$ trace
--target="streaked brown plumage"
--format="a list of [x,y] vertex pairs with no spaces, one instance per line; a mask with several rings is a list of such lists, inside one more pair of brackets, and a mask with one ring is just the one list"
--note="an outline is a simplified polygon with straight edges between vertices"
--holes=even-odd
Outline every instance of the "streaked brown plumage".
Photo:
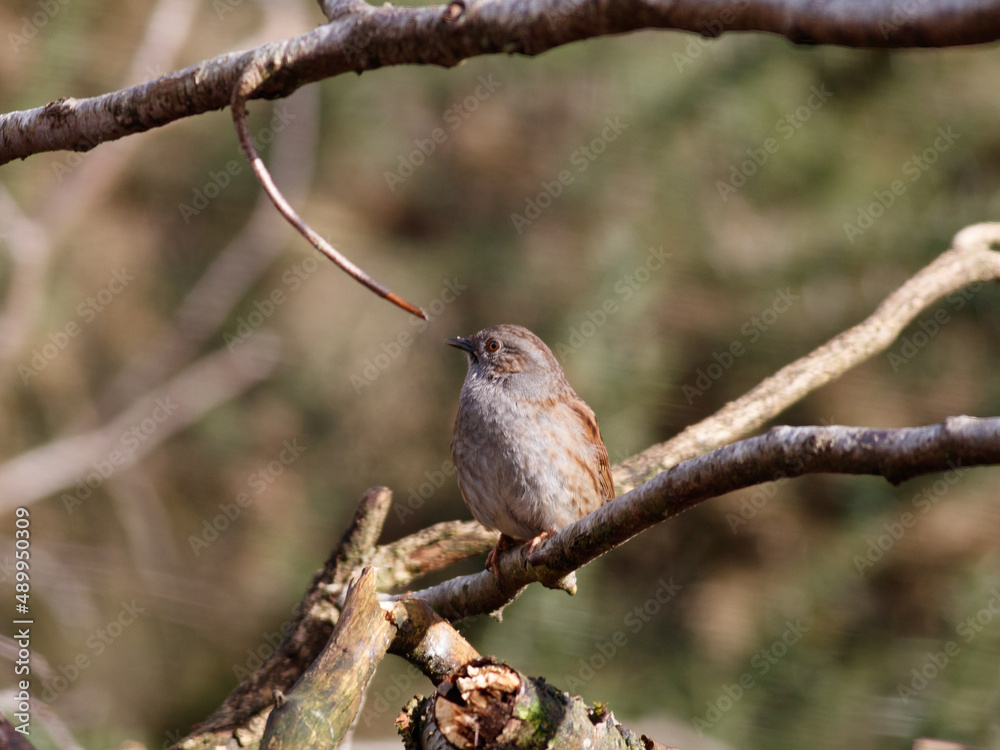
[[520,326],[505,324],[487,328],[468,338],[450,339],[446,342],[465,351],[470,365],[461,393],[452,442],[452,453],[460,490],[473,516],[488,528],[501,531],[501,540],[486,561],[495,569],[497,551],[513,541],[531,541],[532,547],[542,538],[597,509],[614,496],[609,460],[593,410],[574,392],[553,353],[535,334]]

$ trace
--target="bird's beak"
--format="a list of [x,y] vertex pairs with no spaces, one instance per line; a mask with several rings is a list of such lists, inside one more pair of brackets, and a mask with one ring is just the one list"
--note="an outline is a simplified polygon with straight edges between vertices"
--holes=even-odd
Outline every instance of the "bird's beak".
[[463,350],[471,354],[475,353],[475,347],[470,338],[462,337],[457,337],[455,338],[450,338],[445,340],[445,343],[452,346]]

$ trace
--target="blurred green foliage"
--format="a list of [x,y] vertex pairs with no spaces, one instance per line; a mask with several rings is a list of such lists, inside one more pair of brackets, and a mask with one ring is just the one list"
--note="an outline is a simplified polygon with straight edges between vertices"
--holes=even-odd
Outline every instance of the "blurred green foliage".
[[[30,293],[0,384],[0,454],[6,460],[107,423],[202,356],[270,341],[280,348],[276,369],[162,440],[133,467],[117,470],[80,504],[65,501],[74,484],[32,499],[34,641],[37,678],[51,689],[80,654],[89,662],[49,707],[88,749],[135,739],[157,748],[212,711],[289,615],[367,486],[385,483],[397,496],[383,539],[391,540],[438,521],[469,517],[447,468],[451,425],[466,364],[441,339],[502,321],[526,324],[556,349],[576,390],[594,407],[615,461],[667,438],[870,313],[887,294],[945,249],[956,230],[1000,215],[1000,142],[996,48],[881,52],[799,47],[765,35],[728,35],[712,42],[686,34],[648,32],[572,45],[535,58],[481,57],[452,70],[408,66],[330,80],[280,102],[251,104],[251,123],[282,186],[310,182],[294,199],[307,220],[377,278],[435,314],[423,327],[323,263],[271,213],[243,235],[260,193],[238,150],[228,112],[206,115],[79,154],[47,153],[2,168],[2,186],[46,237],[44,254],[18,231],[9,205],[0,216],[0,311],[12,309],[21,283]],[[611,707],[619,718],[683,748],[703,746],[695,731],[742,748],[903,748],[923,734],[997,747],[1000,565],[996,470],[981,469],[891,485],[870,478],[814,476],[713,500],[644,535],[585,569],[577,597],[533,588],[497,622],[485,617],[462,626],[477,649]],[[147,78],[226,52],[305,31],[323,19],[311,3],[202,3],[175,58],[161,59],[142,42],[153,5],[73,0],[24,37],[41,4],[15,1],[0,8],[0,26],[25,40],[0,45],[0,93],[5,111],[120,89],[138,50],[151,55]],[[937,303],[948,321],[927,338],[916,323],[887,354],[875,358],[783,414],[780,421],[893,427],[935,422],[954,414],[994,415],[1000,406],[1000,293],[993,285]],[[148,377],[119,375],[195,325],[174,312],[231,240],[238,237],[237,262],[218,284],[237,300],[194,350]],[[388,736],[400,705],[429,684],[390,658],[377,674],[358,733]],[[37,374],[20,371],[71,321],[82,328]],[[122,267],[134,278],[90,319],[79,311]],[[249,502],[209,541],[204,529],[242,494]],[[133,601],[142,611],[109,642],[100,637]],[[13,523],[3,521],[1,559],[12,555]],[[262,237],[260,254],[238,255],[248,236]],[[279,463],[287,441],[305,449],[291,463]],[[17,263],[18,254],[39,260],[35,278]],[[42,716],[36,713],[36,746],[48,746]],[[477,569],[474,560],[438,577]]]

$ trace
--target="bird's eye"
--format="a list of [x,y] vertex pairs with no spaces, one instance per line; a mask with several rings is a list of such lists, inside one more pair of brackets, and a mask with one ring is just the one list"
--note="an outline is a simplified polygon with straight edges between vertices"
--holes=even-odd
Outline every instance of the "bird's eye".
[[495,339],[489,339],[486,343],[486,350],[492,353],[499,351],[501,347],[501,343]]

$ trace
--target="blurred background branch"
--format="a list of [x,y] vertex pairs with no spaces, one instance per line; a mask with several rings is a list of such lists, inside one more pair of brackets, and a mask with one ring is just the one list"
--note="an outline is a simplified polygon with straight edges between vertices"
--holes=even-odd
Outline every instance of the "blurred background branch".
[[[128,469],[172,435],[198,421],[207,412],[268,376],[279,358],[279,341],[261,334],[235,352],[220,351],[199,360],[163,386],[137,399],[131,406],[105,425],[95,430],[53,441],[0,465],[0,510],[10,511],[56,493],[78,482],[93,490],[116,471]],[[72,513],[75,505],[83,505],[83,498],[78,496],[65,501],[67,511]]]

